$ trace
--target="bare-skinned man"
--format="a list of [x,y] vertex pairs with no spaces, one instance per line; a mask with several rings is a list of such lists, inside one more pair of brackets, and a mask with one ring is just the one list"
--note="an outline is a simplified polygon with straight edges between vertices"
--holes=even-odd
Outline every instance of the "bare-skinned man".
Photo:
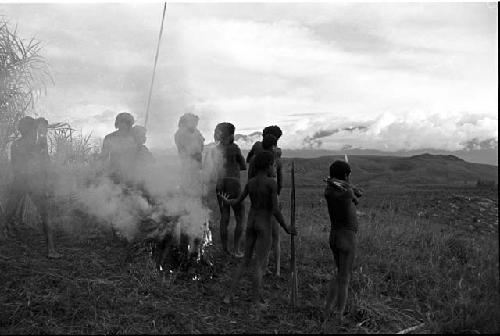
[[35,205],[40,215],[47,245],[47,256],[50,258],[59,258],[61,255],[55,250],[53,236],[48,216],[48,185],[47,187],[49,157],[48,153],[47,138],[46,140],[48,122],[43,118],[34,119],[30,117],[23,117],[18,124],[18,129],[21,134],[21,138],[13,142],[11,149],[11,161],[14,177],[6,208],[6,216],[5,220],[7,225],[11,225],[15,218],[17,207],[25,196],[28,196]]
[[239,250],[240,242],[243,231],[245,207],[242,203],[230,205],[222,200],[219,194],[222,193],[228,194],[232,198],[238,198],[241,192],[240,175],[240,171],[246,170],[246,165],[240,149],[234,142],[234,138],[235,126],[230,123],[224,122],[218,124],[214,132],[214,138],[218,143],[213,150],[214,156],[218,156],[213,160],[219,162],[216,182],[216,188],[217,198],[221,215],[220,222],[220,235],[223,250],[229,254],[231,253],[228,248],[228,227],[230,219],[230,206],[233,210],[236,223],[234,231],[233,248],[234,254],[238,257],[243,256]]
[[250,267],[253,253],[255,253],[255,266],[253,275],[254,285],[254,302],[260,308],[264,308],[266,303],[262,295],[262,278],[267,259],[272,243],[272,227],[271,219],[273,215],[288,234],[297,234],[294,229],[287,225],[278,207],[277,188],[277,183],[271,176],[274,170],[274,155],[266,150],[256,155],[253,163],[256,171],[256,176],[249,180],[242,194],[236,199],[229,199],[226,194],[220,196],[224,202],[231,204],[236,204],[241,203],[249,194],[251,202],[251,207],[248,215],[245,244],[245,251],[244,258],[238,268],[233,278],[229,291],[222,300],[226,303],[229,303],[236,288],[245,270]]
[[[267,151],[273,154],[275,158],[275,168],[271,177],[277,180],[277,170],[281,171],[281,165],[279,157],[277,154],[277,138],[272,134],[266,133],[259,147],[255,146],[254,147],[255,154],[250,160],[248,171],[249,171],[248,178],[250,179],[256,175],[253,162],[256,154],[261,153],[259,152]],[[280,276],[281,257],[280,242],[280,227],[276,220],[272,219],[272,251],[274,252],[275,268],[274,274],[277,276]],[[269,263],[269,257],[267,257],[266,262],[266,270]],[[268,273],[272,273],[272,272],[268,270]]]
[[358,204],[358,197],[362,197],[362,191],[352,186],[349,181],[351,170],[349,164],[343,161],[337,160],[330,167],[330,177],[326,180],[327,186],[325,189],[325,197],[327,201],[331,227],[329,242],[334,258],[337,271],[337,276],[332,278],[330,284],[325,306],[324,315],[325,321],[329,318],[331,306],[335,303],[335,311],[338,321],[342,321],[347,300],[348,288],[353,266],[356,250],[356,235],[358,228],[357,216],[355,205]]
[[123,112],[116,115],[115,124],[116,131],[105,136],[101,153],[101,157],[108,175],[113,182],[119,184],[129,184],[133,183],[133,178],[132,176],[136,165],[137,144],[132,131],[132,127],[134,123],[134,117],[129,113]]

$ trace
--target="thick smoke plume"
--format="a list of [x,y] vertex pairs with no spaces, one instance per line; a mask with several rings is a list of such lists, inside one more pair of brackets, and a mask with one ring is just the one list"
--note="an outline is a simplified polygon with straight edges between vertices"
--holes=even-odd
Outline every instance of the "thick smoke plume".
[[133,171],[137,187],[129,187],[123,184],[115,184],[104,174],[98,165],[81,170],[77,170],[67,167],[54,167],[57,177],[54,187],[56,196],[60,199],[69,197],[73,200],[72,205],[81,211],[95,218],[99,224],[113,229],[129,241],[134,241],[140,232],[141,219],[150,218],[159,223],[163,216],[177,216],[179,228],[193,239],[202,235],[203,231],[203,226],[210,214],[209,209],[203,204],[202,197],[206,193],[203,182],[215,165],[211,163],[206,170],[200,170],[174,156],[169,157],[157,158],[157,162],[147,165],[140,165]]

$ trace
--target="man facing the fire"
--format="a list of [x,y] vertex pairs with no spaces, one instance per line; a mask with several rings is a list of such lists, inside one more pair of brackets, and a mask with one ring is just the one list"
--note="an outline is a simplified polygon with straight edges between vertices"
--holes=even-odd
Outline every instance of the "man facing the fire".
[[132,127],[134,123],[134,118],[130,113],[122,112],[117,115],[115,121],[115,127],[117,130],[105,136],[101,153],[101,157],[105,166],[104,167],[112,181],[117,184],[124,184],[128,185],[133,184],[133,179],[132,177],[136,162],[137,157],[136,155],[138,146],[132,130]]
[[[217,163],[215,167],[216,175],[216,194],[223,193],[229,194],[231,198],[236,198],[241,194],[240,175],[240,171],[246,170],[245,160],[238,145],[234,143],[234,136],[235,128],[233,124],[226,122],[217,124],[214,133],[214,139],[217,144],[212,152],[213,161]],[[236,223],[234,231],[233,250],[235,255],[239,258],[243,256],[240,250],[240,242],[243,231],[244,211],[244,205],[241,203],[230,205],[226,203],[218,196],[217,198],[221,215],[220,222],[220,235],[223,250],[230,255],[228,247],[228,227],[230,219],[230,208],[232,207]]]

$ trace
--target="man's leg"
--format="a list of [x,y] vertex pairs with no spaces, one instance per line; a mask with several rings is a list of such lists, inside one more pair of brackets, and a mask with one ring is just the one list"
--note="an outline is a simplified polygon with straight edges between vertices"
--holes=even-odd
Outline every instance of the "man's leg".
[[223,298],[224,303],[229,303],[236,288],[242,276],[246,269],[248,269],[251,264],[252,256],[255,245],[256,239],[255,231],[251,229],[247,229],[246,231],[245,246],[245,250],[243,259],[237,269],[233,277],[230,287],[229,292],[225,295],[224,300]]
[[272,219],[272,250],[274,251],[275,261],[275,274],[276,276],[280,276],[280,266],[281,268],[280,259],[281,254],[280,245],[280,226],[278,222],[273,218]]
[[339,262],[339,252],[337,246],[337,242],[338,236],[337,232],[332,230],[330,233],[329,242],[330,248],[333,255],[336,272],[335,275],[335,271],[330,281],[328,291],[324,312],[324,316],[325,322],[329,317],[331,308],[334,302],[336,304],[338,297],[338,281],[337,276],[338,278]]
[[236,256],[241,256],[240,248],[240,244],[243,231],[244,227],[244,223],[245,207],[243,202],[240,203],[240,204],[233,206],[233,209],[236,223],[234,231],[233,249]]
[[16,219],[16,215],[19,205],[26,193],[26,191],[20,186],[12,185],[9,193],[5,208],[4,209],[3,226],[4,234],[7,236],[11,236],[15,228],[14,222]]
[[265,304],[262,295],[262,279],[264,271],[267,266],[266,262],[271,248],[272,243],[270,223],[269,222],[265,223],[259,223],[260,230],[257,233],[255,245],[255,262],[254,285],[254,299],[257,304]]
[[348,292],[348,286],[351,276],[354,261],[356,244],[355,239],[355,232],[347,230],[342,230],[340,235],[341,245],[339,242],[339,257],[338,288],[338,292],[337,311],[339,315],[339,319],[342,320],[347,300]]
[[217,199],[219,204],[220,216],[221,214],[220,223],[220,236],[222,247],[224,252],[229,253],[228,246],[227,247],[228,241],[228,228],[230,217],[230,207],[229,205],[224,203],[221,198],[217,194]]
[[47,248],[47,256],[50,258],[59,258],[62,256],[55,249],[52,230],[49,222],[48,215],[48,205],[49,207],[48,197],[45,193],[41,192],[36,192],[29,195],[36,206],[38,210],[40,215],[45,236],[46,240]]
[[335,267],[337,269],[336,274],[333,275],[330,281],[328,291],[325,307],[324,312],[324,317],[325,321],[329,317],[332,305],[337,302],[338,294],[338,278],[337,280],[338,272],[338,258],[339,258],[338,254],[335,249],[332,249],[333,251]]

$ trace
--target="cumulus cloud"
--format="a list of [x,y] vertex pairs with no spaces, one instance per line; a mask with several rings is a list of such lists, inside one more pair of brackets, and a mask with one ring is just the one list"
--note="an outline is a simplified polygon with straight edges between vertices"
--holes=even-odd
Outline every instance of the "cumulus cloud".
[[[173,147],[173,137],[179,116],[189,111],[200,115],[200,131],[210,140],[216,123],[231,121],[239,134],[252,134],[271,124],[278,124],[284,130],[279,146],[293,148],[307,147],[335,149],[347,146],[391,150],[425,148],[456,149],[472,139],[498,138],[497,121],[498,102],[496,89],[498,81],[497,10],[482,4],[453,3],[379,4],[167,4],[167,16],[150,113],[149,144],[155,147]],[[25,5],[0,5],[0,11],[18,25],[20,34],[38,37],[45,45],[45,55],[51,64],[56,82],[37,106],[37,112],[51,119],[71,122],[73,126],[101,137],[113,130],[113,113],[128,111],[135,115],[139,123],[143,121],[161,15],[161,4],[133,4]]]
[[[498,139],[498,120],[485,115],[481,116],[455,115],[445,116],[437,114],[431,115],[424,118],[413,115],[400,116],[390,113],[385,113],[361,127],[353,127],[341,129],[323,129],[310,136],[304,136],[308,141],[308,147],[318,148],[341,149],[347,145],[352,148],[375,149],[390,151],[411,150],[429,148],[436,148],[453,151],[467,148],[471,145],[470,141],[465,141],[462,139],[474,139],[474,143],[489,142],[493,139]],[[290,144],[290,148],[301,148],[305,145],[298,141]]]

